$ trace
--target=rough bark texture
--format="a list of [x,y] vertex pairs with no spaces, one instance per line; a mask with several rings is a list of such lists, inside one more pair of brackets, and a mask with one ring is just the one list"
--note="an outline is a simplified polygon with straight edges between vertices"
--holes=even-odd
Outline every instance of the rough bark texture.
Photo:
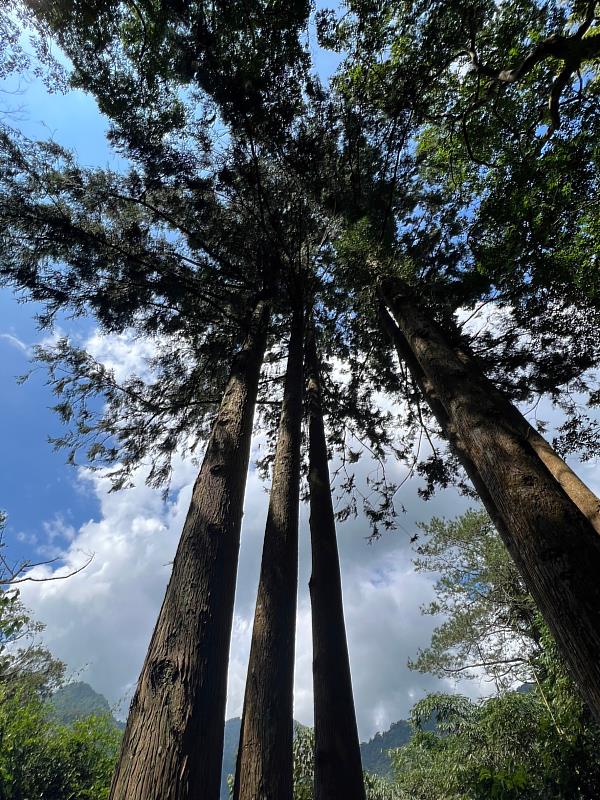
[[[507,404],[511,420],[516,432],[527,439],[538,456],[571,499],[588,519],[598,533],[600,533],[600,500],[592,491],[576,474],[542,435],[535,429],[518,409],[513,404]],[[476,370],[480,370],[476,357],[468,348],[458,347],[457,352],[462,361]],[[487,383],[490,392],[494,394],[500,403],[506,403],[506,399],[501,394],[497,388],[487,377],[482,376]]]
[[476,469],[458,438],[444,407],[437,397],[430,381],[425,374],[403,335],[383,304],[380,310],[380,318],[384,329],[395,348],[399,359],[405,362],[415,382],[424,398],[430,407],[441,429],[443,435],[458,458],[481,500],[497,531],[505,538],[507,534],[506,525],[491,496]]
[[269,313],[268,305],[261,300],[255,309],[249,334],[234,364],[207,447],[173,565],[172,574],[132,703],[110,795],[111,800],[218,800],[219,794],[225,711],[227,670],[244,494],[258,381],[265,347]]
[[298,559],[298,523],[303,403],[303,384],[304,311],[301,307],[295,314],[292,324],[283,399],[266,527],[245,694],[234,790],[234,800],[293,800],[293,690]]
[[307,337],[308,400],[309,422],[309,474],[312,571],[310,586],[312,614],[315,747],[314,800],[364,800],[365,795],[344,621],[340,570],[328,466],[328,457],[321,400],[319,360],[317,354],[314,331],[311,327]]
[[515,424],[522,427],[523,434],[546,467],[560,484],[571,499],[588,519],[596,531],[600,534],[600,500],[592,491],[576,474],[545,439],[528,421],[518,410],[514,409],[516,415]]
[[459,358],[439,328],[417,306],[409,291],[396,288],[383,290],[397,323],[425,375],[429,380],[456,433],[506,525],[506,531],[500,532],[541,612],[557,640],[562,653],[594,715],[600,720],[600,539],[590,522],[569,497],[537,455],[527,437],[515,430],[510,403],[489,390],[489,383],[475,365]]
[[[409,346],[384,306],[380,311],[383,326],[397,350],[399,358],[406,363],[416,383],[432,410],[445,436],[451,444],[498,530],[504,524],[477,472],[465,453],[458,438],[442,405],[436,397],[430,381],[425,375]],[[600,533],[600,500],[592,491],[576,474],[547,441],[529,422],[514,405],[510,404],[509,415],[516,432],[528,441],[538,456],[571,499],[588,519],[598,533]],[[465,364],[477,365],[473,355],[457,348],[458,355]],[[491,381],[484,377],[488,384],[489,390],[499,397],[500,402],[506,402]]]

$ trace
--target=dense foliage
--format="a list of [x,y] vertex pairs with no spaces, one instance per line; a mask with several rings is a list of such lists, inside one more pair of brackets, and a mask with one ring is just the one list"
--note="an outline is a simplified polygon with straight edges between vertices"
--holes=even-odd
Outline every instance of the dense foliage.
[[[391,753],[397,784],[406,797],[481,800],[485,798],[520,799],[585,800],[597,797],[600,786],[600,728],[592,720],[557,651],[556,645],[536,610],[498,536],[484,513],[473,510],[451,522],[436,519],[423,527],[415,565],[417,569],[435,571],[439,576],[436,586],[437,599],[423,611],[429,614],[443,614],[446,618],[434,632],[430,647],[420,653],[413,667],[442,674],[476,674],[493,679],[501,691],[493,697],[476,702],[459,695],[430,695],[413,708],[411,719],[417,731],[408,745]],[[436,719],[436,730],[426,729],[431,718]],[[523,678],[531,682],[514,689]]]
[[47,800],[101,800],[106,799],[122,734],[110,714],[86,715],[69,724],[59,722],[51,703],[52,692],[64,681],[65,666],[38,643],[38,637],[44,626],[32,620],[19,598],[18,592],[13,589],[0,594],[0,797],[4,800],[23,800],[27,798],[43,798]]
[[[457,695],[432,695],[417,705],[412,711],[417,730],[409,745],[392,753],[397,786],[405,797],[418,800],[434,797],[446,800],[480,800],[500,797],[504,800],[528,800],[547,798],[553,800],[591,800],[597,796],[600,785],[600,730],[594,725],[571,688],[566,693],[546,680],[542,688],[524,692],[508,692],[478,703]],[[426,732],[420,729],[420,721],[434,713],[439,726],[437,732]]]
[[69,726],[50,721],[48,708],[41,699],[20,693],[7,695],[3,687],[0,693],[0,796],[5,800],[20,800],[31,797],[43,798],[47,800],[104,800],[107,796],[122,733],[108,717],[88,717]]

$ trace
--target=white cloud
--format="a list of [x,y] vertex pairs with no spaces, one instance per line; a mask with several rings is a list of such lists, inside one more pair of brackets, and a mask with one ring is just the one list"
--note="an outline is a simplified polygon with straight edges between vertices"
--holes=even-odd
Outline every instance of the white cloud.
[[95,359],[114,371],[116,379],[120,381],[134,374],[146,379],[150,374],[149,362],[156,355],[157,345],[157,340],[136,336],[130,330],[121,334],[107,335],[95,330],[85,342],[83,346]]
[[11,346],[18,350],[28,357],[32,356],[31,355],[31,347],[28,345],[15,335],[10,333],[0,333],[0,339],[6,342]]
[[58,325],[47,334],[37,341],[32,344],[28,344],[14,333],[4,332],[0,334],[0,340],[3,340],[16,349],[29,359],[33,358],[35,346],[50,347],[56,344],[57,342],[64,334],[63,330]]
[[[185,517],[197,468],[190,460],[175,459],[171,498],[164,504],[159,492],[146,487],[139,472],[134,488],[110,494],[108,481],[98,474],[80,473],[99,501],[100,514],[74,531],[60,517],[46,523],[46,544],[64,548],[61,568],[38,567],[33,571],[37,577],[68,573],[82,564],[87,553],[95,553],[92,563],[81,573],[63,581],[22,585],[23,600],[46,626],[44,640],[51,650],[114,704],[124,700],[123,714],[137,678],[170,574],[170,566]],[[387,534],[374,544],[367,544],[368,525],[363,519],[349,520],[338,529],[348,639],[360,737],[365,739],[407,714],[412,704],[428,690],[454,688],[448,683],[407,670],[407,659],[428,643],[434,620],[420,614],[419,607],[432,597],[432,579],[412,571],[409,538],[417,521],[436,515],[454,517],[470,504],[450,489],[425,504],[418,498],[414,479],[405,484],[397,501],[407,507],[399,532]],[[255,470],[251,470],[248,477],[229,672],[228,716],[240,715],[241,711],[268,496]],[[295,717],[304,723],[312,720],[310,601],[308,591],[310,564],[307,507],[302,506],[295,690]],[[143,371],[154,350],[151,343],[124,337],[105,337],[94,334],[87,342],[96,357],[111,365],[120,377]],[[598,488],[598,465],[585,465],[582,475]],[[365,457],[358,465],[363,480],[371,465]],[[465,683],[460,690],[477,694],[478,684]],[[556,409],[544,409],[544,419],[557,419]],[[400,473],[400,466],[391,465],[391,473]]]
[[57,513],[52,520],[43,523],[43,527],[49,542],[53,543],[57,540],[63,539],[64,540],[71,541],[76,538],[77,532],[73,526],[66,522],[63,515]]
[[44,639],[55,655],[66,661],[71,670],[78,671],[85,667],[83,678],[108,697],[111,703],[116,703],[128,693],[137,676],[167,581],[176,544],[190,494],[193,475],[189,465],[179,464],[176,469],[180,484],[176,501],[169,505],[163,505],[159,493],[148,488],[141,482],[133,489],[119,494],[109,493],[107,480],[98,475],[86,475],[100,503],[100,518],[83,524],[65,551],[61,568],[38,567],[33,570],[34,577],[66,574],[80,566],[88,554],[95,554],[86,570],[65,580],[22,585],[23,600],[47,626]]

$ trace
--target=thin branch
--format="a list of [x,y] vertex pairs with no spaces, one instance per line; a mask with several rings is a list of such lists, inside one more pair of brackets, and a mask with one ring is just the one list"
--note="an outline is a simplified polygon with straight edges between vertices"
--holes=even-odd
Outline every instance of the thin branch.
[[5,578],[0,578],[0,585],[14,585],[29,582],[47,582],[67,579],[83,571],[90,564],[94,557],[94,554],[91,554],[86,562],[81,566],[64,575],[54,576],[50,577],[38,578],[27,576],[19,578],[17,576],[27,569],[32,569],[39,566],[45,566],[55,563],[60,559],[56,558],[43,562],[33,563],[27,562],[23,563],[20,567],[9,576]]

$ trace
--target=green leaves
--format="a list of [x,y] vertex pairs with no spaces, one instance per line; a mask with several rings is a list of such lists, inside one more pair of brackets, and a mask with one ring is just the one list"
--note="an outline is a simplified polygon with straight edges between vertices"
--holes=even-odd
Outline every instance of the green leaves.
[[89,717],[70,726],[56,724],[49,719],[46,707],[37,699],[26,694],[7,694],[4,687],[0,689],[0,790],[5,800],[19,800],[24,797],[37,797],[55,800],[106,800],[122,734],[107,717]]
[[416,570],[439,574],[435,587],[436,599],[422,611],[429,615],[446,617],[434,631],[430,646],[420,651],[416,660],[410,663],[413,668],[445,677],[479,677],[483,671],[499,687],[508,688],[518,682],[531,680],[536,658],[540,651],[539,626],[536,610],[519,574],[485,512],[473,510],[450,522],[434,518],[428,525],[422,525],[414,562]]
[[44,626],[32,620],[20,601],[18,590],[0,591],[0,794],[4,800],[21,800],[25,797],[37,797],[52,800],[106,800],[118,750],[121,734],[110,717],[90,717],[71,726],[61,725],[53,721],[47,702],[50,695],[64,680],[65,665],[56,659],[38,643],[38,635]]
[[409,744],[391,754],[400,795],[416,800],[434,797],[449,800],[487,800],[494,797],[504,800],[564,800],[575,797],[579,800],[592,800],[596,793],[600,772],[598,749],[600,731],[588,722],[585,726],[585,736],[581,736],[581,724],[576,716],[570,717],[567,729],[557,725],[558,701],[546,684],[543,695],[534,691],[509,693],[476,703],[456,695],[434,695],[417,704],[412,715],[418,721],[433,715],[438,725],[435,733],[418,730]]
[[[430,647],[419,653],[416,667],[442,675],[487,674],[501,691],[498,695],[476,702],[456,694],[431,694],[415,705],[410,716],[417,733],[408,745],[394,752],[392,758],[399,789],[413,800],[437,797],[451,800],[499,798],[503,800],[589,800],[595,797],[600,780],[600,730],[585,709],[561,659],[555,643],[535,607],[498,536],[483,513],[471,511],[451,522],[435,519],[423,529],[415,563],[417,570],[430,570],[440,574],[435,586],[437,598],[423,613],[446,614],[446,620],[434,631]],[[514,684],[528,680],[515,693]],[[434,721],[435,731],[425,729]]]

